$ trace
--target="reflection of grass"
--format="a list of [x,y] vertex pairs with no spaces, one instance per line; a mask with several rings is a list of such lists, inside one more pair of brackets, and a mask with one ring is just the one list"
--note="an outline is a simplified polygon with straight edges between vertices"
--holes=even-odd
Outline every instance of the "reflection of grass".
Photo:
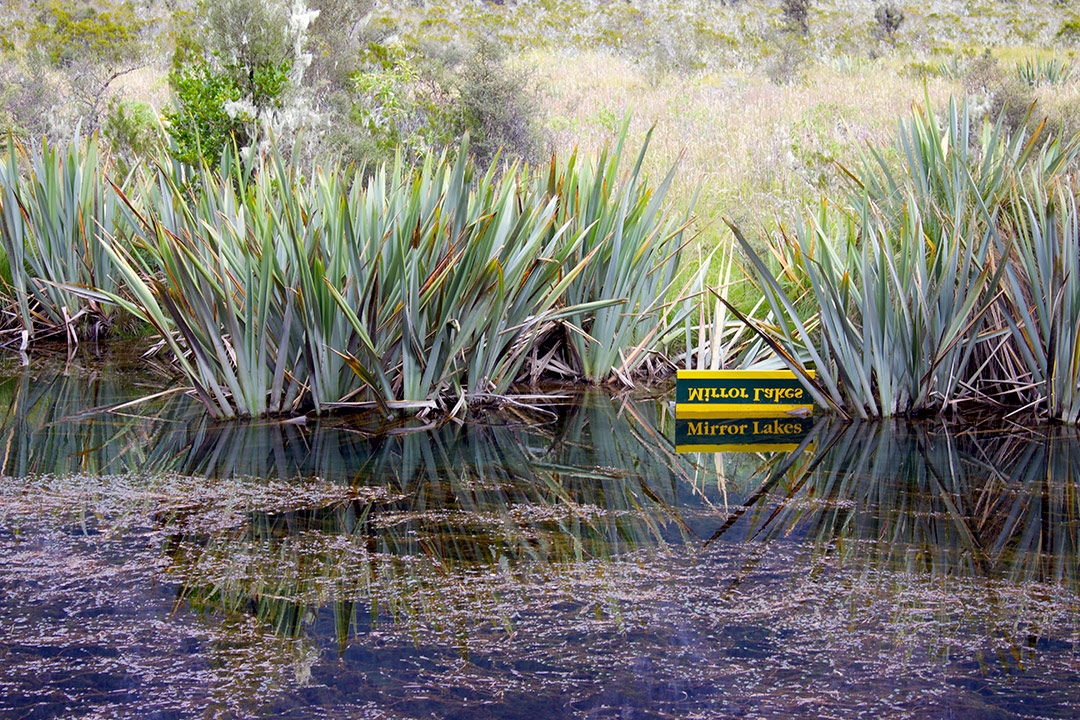
[[[389,483],[398,500],[338,505],[299,512],[252,515],[241,531],[204,540],[179,534],[175,569],[188,579],[185,600],[205,609],[253,612],[284,632],[300,634],[319,606],[331,606],[342,645],[369,622],[396,621],[420,634],[433,632],[450,644],[469,643],[470,628],[489,623],[512,636],[517,630],[515,598],[525,598],[538,570],[568,583],[582,564],[619,565],[633,550],[663,546],[670,530],[688,534],[677,499],[679,485],[699,486],[696,469],[667,465],[663,447],[643,442],[652,423],[606,402],[578,409],[548,431],[549,453],[530,450],[537,437],[509,428],[458,428],[427,436],[416,434],[384,439],[358,477]],[[963,588],[974,582],[1066,584],[1075,593],[1076,536],[1075,437],[1059,438],[1064,448],[949,433],[938,427],[892,424],[847,426],[825,423],[816,428],[812,454],[766,458],[764,485],[742,506],[723,511],[727,522],[708,547],[732,549],[727,535],[752,538],[728,594],[748,592],[740,578],[753,577],[777,543],[792,537],[808,537],[811,564],[840,565],[856,585],[890,583],[893,576]],[[616,618],[627,610],[615,587],[591,600],[602,617]],[[938,620],[945,628],[960,620],[947,611]],[[499,608],[488,617],[466,608]],[[902,612],[918,613],[926,598]],[[987,472],[991,452],[999,472]]]
[[[103,373],[69,364],[63,370],[47,368],[37,374],[26,371],[3,382],[1,393],[8,396],[5,411],[0,414],[0,469],[6,475],[19,477],[31,474],[116,473],[160,467],[156,457],[160,435],[175,423],[189,420],[193,406],[176,395],[168,395],[124,412],[109,413],[104,410],[130,400],[132,393],[132,380],[119,373]],[[149,383],[154,387],[159,381],[155,379]]]
[[[195,606],[233,612],[250,610],[281,630],[295,635],[314,608],[330,603],[341,628],[353,622],[347,602],[364,601],[373,617],[387,616],[417,628],[435,626],[450,636],[465,631],[447,597],[476,592],[475,603],[493,604],[481,579],[493,573],[511,580],[536,564],[554,569],[588,560],[613,558],[642,547],[654,547],[691,531],[680,520],[675,486],[689,469],[664,443],[647,411],[601,397],[567,414],[567,420],[542,431],[495,425],[451,425],[435,431],[386,436],[369,441],[368,458],[354,472],[359,483],[384,486],[397,499],[347,503],[274,513],[254,512],[243,526],[227,534],[178,532],[172,549],[177,571],[188,578],[183,598]],[[513,624],[505,617],[492,620],[509,631]]]
[[1053,429],[1049,438],[1027,440],[1014,437],[953,433],[948,427],[883,423],[833,428],[830,440],[784,491],[762,493],[751,516],[749,534],[764,539],[778,539],[796,532],[812,538],[819,552],[839,555],[847,563],[941,576],[1006,578],[1014,582],[1050,582],[1080,589],[1076,567],[1080,546],[1080,503],[1076,497],[1080,475],[1080,443],[1074,430]]

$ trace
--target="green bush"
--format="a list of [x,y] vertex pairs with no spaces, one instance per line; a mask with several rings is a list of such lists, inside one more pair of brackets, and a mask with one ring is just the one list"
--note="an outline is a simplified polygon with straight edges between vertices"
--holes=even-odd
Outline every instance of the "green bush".
[[530,77],[527,72],[506,67],[499,48],[484,41],[467,61],[459,77],[459,101],[462,130],[470,133],[475,158],[480,165],[487,167],[500,152],[510,157],[533,161],[540,157],[542,142],[538,121],[540,109],[537,93],[530,85]]
[[1073,17],[1063,22],[1055,38],[1060,42],[1068,44],[1076,44],[1080,43],[1080,18]]
[[500,50],[490,43],[482,43],[464,59],[457,48],[449,47],[424,49],[396,44],[370,43],[364,52],[360,68],[352,76],[354,102],[350,116],[368,138],[367,142],[350,141],[354,148],[366,148],[377,157],[368,159],[383,160],[400,151],[413,158],[456,142],[468,132],[475,160],[487,168],[497,156],[531,161],[538,158],[543,144],[538,122],[540,104],[527,72],[505,67]]
[[242,146],[249,138],[244,116],[235,113],[230,115],[226,104],[240,101],[242,92],[229,75],[213,70],[208,63],[200,63],[173,71],[170,75],[170,83],[175,94],[175,107],[164,111],[168,133],[174,142],[173,153],[176,158],[191,165],[199,165],[202,158],[213,159],[219,157],[224,147],[233,139]]
[[354,100],[350,118],[370,137],[370,146],[381,160],[392,158],[400,150],[412,158],[448,144],[454,136],[449,90],[433,76],[430,66],[425,67],[424,58],[415,51],[398,44],[369,43],[363,54],[360,67],[352,76]]
[[239,90],[242,98],[253,104],[255,117],[259,117],[270,108],[280,107],[282,95],[288,82],[288,74],[296,58],[295,35],[291,27],[289,7],[279,0],[223,0],[207,4],[205,22],[209,48],[221,70]]
[[165,112],[169,125],[168,131],[173,140],[175,158],[196,165],[203,157],[215,163],[224,147],[232,138],[241,148],[259,140],[262,128],[284,104],[293,79],[291,74],[301,54],[303,33],[310,16],[300,2],[290,5],[281,0],[223,0],[200,4],[200,13],[189,19],[179,14],[174,18],[181,26],[177,33],[178,43],[169,80],[174,93],[174,108]]
[[361,51],[367,41],[374,40],[371,28],[365,23],[374,5],[374,0],[311,0],[311,6],[320,12],[312,24],[310,50],[312,54],[312,64],[307,73],[308,80],[321,91],[335,92],[347,89],[350,83],[349,77],[357,68]]

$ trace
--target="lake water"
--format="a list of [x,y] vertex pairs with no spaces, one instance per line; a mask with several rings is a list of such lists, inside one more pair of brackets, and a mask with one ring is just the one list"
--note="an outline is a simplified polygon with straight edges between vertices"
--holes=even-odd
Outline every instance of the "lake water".
[[816,421],[790,446],[759,445],[741,451],[677,453],[669,392],[614,398],[596,392],[565,401],[550,413],[518,406],[465,424],[380,426],[369,417],[336,417],[301,425],[274,422],[216,425],[180,392],[108,412],[104,409],[167,387],[147,365],[112,358],[109,372],[89,360],[0,366],[0,461],[0,716],[109,718],[266,717],[305,718],[1068,718],[1080,716],[1080,440],[1073,429],[991,423],[846,425]]

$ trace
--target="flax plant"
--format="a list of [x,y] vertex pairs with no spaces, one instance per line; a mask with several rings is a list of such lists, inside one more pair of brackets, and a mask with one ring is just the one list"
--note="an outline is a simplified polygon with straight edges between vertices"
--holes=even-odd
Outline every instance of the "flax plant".
[[568,224],[571,234],[583,234],[582,243],[574,258],[579,262],[593,255],[584,272],[567,286],[566,303],[583,305],[613,298],[618,304],[571,316],[567,322],[571,329],[567,336],[582,378],[595,383],[615,378],[627,384],[671,326],[677,327],[682,321],[682,315],[670,319],[664,309],[675,278],[689,217],[676,217],[665,212],[665,201],[676,170],[674,165],[654,189],[642,175],[642,164],[651,136],[649,132],[632,168],[623,177],[621,165],[628,128],[625,124],[613,148],[605,149],[593,165],[573,153],[563,165],[552,163],[546,189],[559,199],[557,225]]
[[900,130],[898,148],[902,164],[896,170],[876,151],[852,177],[855,186],[846,203],[836,207],[825,201],[818,212],[795,226],[793,234],[782,234],[780,251],[810,292],[814,316],[805,315],[740,232],[735,234],[749,256],[759,284],[780,327],[771,338],[787,363],[801,373],[809,363],[817,370],[814,394],[819,401],[863,418],[945,411],[959,401],[986,398],[978,377],[985,367],[985,345],[999,340],[1008,330],[986,324],[1008,266],[1009,248],[1001,236],[1018,181],[1030,167],[1040,183],[1067,163],[1069,154],[1052,144],[1039,154],[1038,138],[1005,132],[1002,121],[984,125],[977,142],[972,135],[972,115],[966,103],[952,102],[940,126],[929,110],[918,108]]
[[96,135],[84,142],[78,134],[62,147],[46,144],[32,152],[23,151],[12,141],[0,166],[0,240],[7,258],[18,317],[25,343],[44,334],[63,332],[71,344],[78,344],[80,323],[99,333],[111,320],[116,307],[78,292],[76,288],[89,288],[114,293],[119,289],[117,276],[109,256],[97,239],[103,234],[117,234],[117,200],[105,176],[106,164],[100,155]]
[[1074,189],[1063,180],[1046,189],[1036,176],[1022,192],[1016,191],[1011,210],[1015,237],[1001,292],[1002,318],[1009,327],[1011,343],[999,353],[997,374],[1004,391],[1026,400],[1023,406],[1036,409],[1045,416],[1075,425],[1080,418],[1080,330],[1076,319],[1080,316],[1080,221]]
[[516,169],[473,179],[474,168],[463,151],[456,160],[431,158],[414,174],[399,161],[390,172],[379,170],[361,193],[354,188],[349,200],[351,273],[335,292],[340,308],[360,339],[355,350],[339,350],[385,404],[400,407],[457,409],[469,403],[505,394],[518,376],[533,343],[543,329],[566,314],[603,306],[605,301],[571,307],[563,306],[566,287],[580,274],[590,258],[574,259],[580,240],[567,235],[565,228],[552,228],[555,200],[533,191]]
[[247,173],[238,155],[225,153],[218,174],[203,168],[198,189],[185,190],[165,169],[157,172],[155,188],[143,190],[153,198],[143,213],[125,196],[127,212],[139,242],[137,254],[114,242],[104,245],[125,278],[132,300],[111,296],[151,324],[166,340],[202,402],[215,417],[229,418],[291,412],[297,408],[304,390],[302,368],[298,368],[298,330],[294,330],[295,298],[287,286],[275,236],[267,230],[264,208],[258,205],[256,193],[244,185],[242,175]]
[[162,335],[213,417],[253,417],[376,405],[386,412],[457,414],[472,406],[505,398],[519,379],[543,375],[552,355],[539,359],[538,343],[552,343],[560,324],[576,327],[567,342],[582,340],[592,331],[604,339],[578,345],[579,373],[594,382],[617,374],[625,381],[665,337],[665,299],[679,261],[684,224],[664,218],[663,203],[672,174],[654,191],[640,175],[641,156],[626,180],[618,176],[623,141],[594,168],[578,168],[575,161],[544,174],[513,166],[480,174],[469,157],[467,139],[456,155],[428,156],[421,167],[407,166],[402,157],[367,176],[335,166],[305,176],[276,148],[261,156],[243,159],[235,149],[224,153],[218,168],[164,165],[133,195],[119,190],[125,222],[133,228],[134,248],[110,234],[99,244],[126,280],[125,292],[83,289],[82,296],[110,300],[142,317]]

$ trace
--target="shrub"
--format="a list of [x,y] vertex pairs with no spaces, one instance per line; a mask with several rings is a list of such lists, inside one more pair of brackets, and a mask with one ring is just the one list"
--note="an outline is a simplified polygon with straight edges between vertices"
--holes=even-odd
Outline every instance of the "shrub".
[[347,89],[350,83],[349,77],[357,68],[365,36],[369,31],[363,26],[374,5],[374,0],[314,0],[310,5],[320,13],[311,25],[311,40],[312,64],[310,70],[311,80],[319,90],[339,91]]
[[543,144],[538,122],[540,104],[528,72],[506,67],[499,47],[484,41],[468,56],[454,46],[431,48],[410,47],[397,43],[372,43],[365,49],[359,69],[352,76],[354,99],[350,117],[367,134],[367,141],[348,140],[354,151],[374,152],[375,160],[388,159],[400,151],[413,158],[459,140],[468,132],[475,160],[485,168],[498,156],[531,161],[538,158]]
[[44,50],[52,63],[59,66],[68,66],[80,60],[87,60],[114,65],[120,64],[139,53],[139,34],[144,24],[135,14],[133,6],[129,3],[114,5],[107,0],[100,0],[93,5],[75,5],[52,0],[39,15],[29,34],[30,43]]
[[1068,44],[1075,44],[1080,43],[1080,17],[1073,17],[1063,22],[1055,38],[1060,42]]
[[781,40],[778,48],[768,59],[765,64],[765,72],[770,81],[779,85],[788,85],[797,81],[800,67],[807,57],[805,42],[800,38],[793,38],[789,37]]
[[54,73],[50,72],[46,63],[35,61],[35,56],[41,54],[36,49],[21,57],[9,57],[0,62],[0,134],[6,136],[9,132],[22,140],[39,139],[44,135],[52,134],[55,125],[63,123],[63,114],[55,109],[61,104],[63,90]]
[[202,62],[170,73],[170,82],[175,94],[175,108],[163,111],[168,124],[167,130],[174,143],[173,153],[176,158],[191,165],[198,165],[202,158],[217,158],[232,137],[243,146],[248,138],[244,116],[228,112],[228,105],[241,99],[241,92],[230,76],[213,70],[207,63]]
[[900,7],[890,0],[876,6],[874,15],[876,23],[875,35],[886,40],[891,44],[895,42],[895,35],[903,23],[905,16]]
[[809,35],[809,16],[810,0],[781,0],[783,19],[785,30],[790,33],[805,36]]
[[464,130],[470,133],[475,158],[480,165],[486,167],[502,152],[510,157],[533,161],[537,159],[542,149],[542,141],[538,125],[540,107],[536,91],[530,87],[531,78],[527,72],[506,67],[498,47],[489,42],[482,42],[464,66],[459,78],[460,115]]
[[354,99],[351,117],[367,134],[378,159],[390,159],[398,150],[413,158],[445,145],[454,137],[455,126],[450,108],[450,91],[434,77],[421,56],[415,51],[396,43],[387,44],[369,43],[363,54],[361,66],[352,76]]
[[[139,17],[131,3],[115,3],[111,1],[67,3],[49,0],[32,21],[25,23],[27,48],[36,55],[30,62],[39,62],[41,58],[50,66],[59,70],[59,85],[63,86],[63,108],[48,108],[49,113],[62,116],[73,111],[84,132],[97,130],[113,81],[138,66],[143,49],[140,37],[150,22]],[[51,120],[54,125],[61,126],[65,124],[62,119]]]
[[[315,15],[300,2],[289,4],[281,0],[225,0],[202,5],[203,13],[189,29],[182,29],[170,81],[175,94],[176,107],[167,113],[177,158],[197,164],[200,154],[214,161],[231,135],[241,147],[265,138],[264,127],[290,133],[299,123],[291,122],[304,113],[282,113],[289,90],[300,86],[304,69],[310,59],[303,51],[307,28]],[[195,39],[200,29],[206,43]]]

